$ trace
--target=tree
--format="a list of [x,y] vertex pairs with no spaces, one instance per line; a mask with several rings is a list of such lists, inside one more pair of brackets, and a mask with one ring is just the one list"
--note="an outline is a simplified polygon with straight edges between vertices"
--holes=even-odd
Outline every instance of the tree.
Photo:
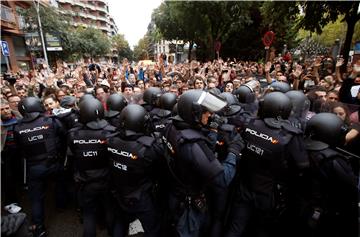
[[86,28],[84,28],[80,27],[76,29],[75,35],[77,36],[77,40],[79,40],[79,52],[84,56],[90,57],[92,58],[98,56],[104,56],[110,52],[111,44],[110,40],[108,38],[101,30],[95,29],[90,27]]
[[282,48],[285,43],[289,48],[293,47],[298,43],[295,39],[299,29],[299,27],[296,23],[299,12],[298,3],[295,1],[267,1],[262,3],[260,8],[262,19],[261,25],[263,26],[262,33],[263,34],[267,31],[272,30],[275,34],[275,40],[273,44],[274,48]]
[[180,39],[190,42],[189,51],[189,61],[191,58],[191,51],[196,39],[203,33],[204,27],[204,23],[202,19],[198,13],[199,7],[197,2],[183,2],[167,1],[169,2],[164,2],[156,9],[154,11],[152,15],[152,19],[153,19],[162,36],[167,40]]
[[137,60],[142,60],[149,59],[149,42],[150,44],[148,37],[145,35],[144,37],[140,39],[138,43],[134,48],[134,58]]
[[[59,37],[63,48],[62,54],[58,54],[64,59],[69,57],[73,54],[74,44],[73,37],[71,33],[71,28],[69,22],[70,18],[66,16],[61,16],[55,7],[39,5],[39,13],[42,25],[42,29],[44,34],[49,33],[54,34]],[[36,9],[33,4],[30,8],[26,9],[20,9],[18,13],[24,18],[24,22],[26,22],[24,30],[26,32],[39,32],[38,25],[37,13]]]
[[346,67],[348,60],[348,56],[350,49],[351,45],[352,37],[354,33],[354,29],[356,24],[360,18],[360,12],[358,12],[360,2],[356,1],[333,1],[315,2],[307,1],[305,2],[300,2],[301,6],[303,10],[304,14],[299,23],[305,30],[309,30],[313,32],[321,33],[324,26],[325,26],[330,22],[335,22],[340,15],[344,16],[342,20],[347,23],[347,28],[344,45],[343,47],[344,65]]
[[188,1],[184,2],[174,2],[171,1],[162,3],[154,12],[153,17],[156,25],[165,39],[171,40],[176,39],[180,39],[190,42],[189,51],[189,56],[191,55],[191,51],[195,42],[205,53],[205,57],[212,59],[215,55],[214,45],[216,41],[220,41],[224,43],[232,32],[247,25],[251,22],[249,17],[248,6],[252,4],[248,2],[229,2],[225,1],[207,2]]
[[133,53],[130,47],[128,42],[123,34],[116,34],[118,35],[114,35],[111,39],[112,47],[116,50],[120,60],[124,59],[122,58],[127,58],[128,60],[132,60],[133,58]]

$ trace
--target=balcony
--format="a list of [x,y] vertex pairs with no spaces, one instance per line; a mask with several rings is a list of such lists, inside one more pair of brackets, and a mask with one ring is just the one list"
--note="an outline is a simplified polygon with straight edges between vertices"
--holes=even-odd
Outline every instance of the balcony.
[[58,0],[59,3],[69,3],[73,5],[74,4],[73,0]]
[[73,4],[76,5],[80,6],[84,8],[87,6],[85,6],[86,4],[84,2],[80,1],[74,1]]
[[94,5],[87,3],[86,2],[85,7],[90,9],[94,11],[96,11],[96,7]]
[[97,20],[99,20],[103,21],[108,22],[108,21],[107,17],[101,16],[97,16],[97,18],[96,16]]
[[107,5],[104,5],[100,6],[96,6],[96,10],[103,12],[107,14],[108,12],[106,6]]
[[1,5],[1,20],[4,21],[11,23],[16,23],[15,20],[15,16],[13,12],[12,13],[12,9],[4,5]]
[[102,26],[97,26],[97,28],[102,30],[109,31],[110,31],[110,28],[108,26],[104,26],[100,25]]

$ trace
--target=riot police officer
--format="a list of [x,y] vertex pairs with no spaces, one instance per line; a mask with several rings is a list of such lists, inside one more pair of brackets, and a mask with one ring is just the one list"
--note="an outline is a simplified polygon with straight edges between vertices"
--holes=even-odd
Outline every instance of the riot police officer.
[[61,102],[61,105],[63,105],[65,109],[63,109],[59,110],[56,114],[57,118],[61,121],[67,131],[77,126],[81,126],[80,122],[79,121],[79,112],[77,107],[76,106],[76,98],[72,96],[65,96]]
[[158,173],[156,162],[161,159],[162,150],[154,138],[144,134],[148,116],[146,111],[141,105],[133,104],[124,108],[120,115],[120,121],[119,134],[108,139],[107,149],[109,154],[110,161],[113,194],[116,200],[116,212],[114,232],[114,236],[127,236],[128,225],[135,219],[138,218],[143,226],[145,232],[145,236],[159,236],[159,214],[152,196],[152,192],[155,182],[155,174]]
[[146,110],[146,111],[151,112],[154,108],[159,107],[159,100],[162,93],[161,89],[157,87],[149,87],[144,91],[143,98],[144,103],[143,106]]
[[243,147],[242,139],[238,136],[227,139],[228,143],[228,155],[222,163],[217,160],[214,153],[211,149],[211,145],[202,131],[208,123],[208,120],[212,113],[217,112],[225,107],[226,101],[208,92],[201,90],[190,90],[181,95],[177,104],[178,114],[166,128],[162,138],[166,146],[165,155],[168,165],[169,180],[170,180],[168,204],[169,219],[172,232],[166,234],[181,236],[199,236],[204,231],[207,214],[207,208],[205,192],[208,187],[210,189],[215,188],[226,189],[235,174],[235,168],[237,160]]
[[302,91],[296,90],[291,90],[285,93],[289,98],[292,104],[292,109],[291,113],[289,117],[289,121],[296,127],[302,129],[300,130],[305,131],[305,127],[306,125],[308,112],[310,108],[310,101],[305,95]]
[[170,116],[171,118],[173,108],[177,101],[177,96],[173,93],[165,93],[160,96],[159,103],[159,107],[157,108],[158,107],[153,108],[150,112],[151,125],[150,129],[150,133],[154,135],[156,138],[160,138],[160,135],[166,126],[170,121]]
[[[268,236],[264,233],[279,234],[278,222],[284,212],[287,206],[290,185],[289,180],[295,180],[302,175],[300,171],[308,167],[309,164],[303,143],[301,130],[294,127],[287,120],[291,111],[291,103],[288,97],[284,94],[280,92],[273,92],[266,95],[259,103],[258,117],[249,121],[242,133],[246,146],[243,152],[239,173],[240,181],[232,211],[228,230],[225,236],[243,236],[246,228],[250,232],[250,236],[257,235]],[[248,224],[253,223],[253,228]]]
[[312,184],[314,192],[312,193],[311,198],[306,220],[311,228],[311,233],[315,236],[346,236],[353,237],[358,236],[358,221],[357,217],[358,199],[357,179],[351,164],[353,157],[339,152],[336,147],[343,145],[345,140],[346,130],[344,123],[339,117],[331,113],[319,113],[312,117],[307,123],[305,144],[308,151],[312,170]]
[[108,136],[115,132],[115,127],[111,126],[104,118],[104,108],[99,100],[91,98],[82,101],[79,106],[80,112],[80,122],[84,125],[71,129],[68,134],[68,145],[73,155],[75,171],[74,178],[78,188],[78,193],[79,203],[83,213],[83,221],[84,229],[83,236],[96,236],[96,212],[98,205],[102,205],[108,223],[108,231],[111,231],[109,199],[109,185],[108,187],[109,175],[108,160],[107,155],[106,140]]
[[55,176],[57,182],[56,195],[57,207],[64,207],[65,202],[64,195],[62,175],[63,167],[62,163],[66,151],[66,147],[64,143],[65,139],[65,132],[60,122],[55,117],[44,117],[45,110],[40,100],[34,97],[28,97],[19,102],[18,108],[23,117],[15,127],[14,132],[14,136],[17,147],[21,147],[22,157],[26,158],[29,192],[32,209],[32,220],[33,224],[32,229],[34,236],[46,236],[44,225],[44,208],[45,186],[46,182],[49,177]]
[[237,98],[239,102],[241,107],[246,111],[254,115],[255,115],[258,109],[258,103],[256,89],[258,85],[258,81],[252,80],[245,84],[241,85],[238,89],[233,92],[234,94]]
[[120,113],[122,110],[127,104],[125,97],[119,94],[111,94],[108,98],[106,102],[108,110],[105,113],[105,117],[108,122],[113,126],[115,127],[119,127],[119,119]]
[[286,82],[280,81],[276,81],[270,84],[268,89],[270,90],[268,91],[276,91],[280,92],[285,93],[291,90],[291,89],[290,85]]

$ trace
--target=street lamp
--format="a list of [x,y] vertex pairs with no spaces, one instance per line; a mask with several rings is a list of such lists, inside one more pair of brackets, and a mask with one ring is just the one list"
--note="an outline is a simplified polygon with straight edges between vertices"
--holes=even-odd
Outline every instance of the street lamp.
[[39,0],[33,0],[33,3],[35,7],[37,14],[39,28],[43,51],[45,62],[47,67],[47,71],[49,71],[50,70],[48,60],[46,49],[43,33],[42,28],[40,16],[40,4]]

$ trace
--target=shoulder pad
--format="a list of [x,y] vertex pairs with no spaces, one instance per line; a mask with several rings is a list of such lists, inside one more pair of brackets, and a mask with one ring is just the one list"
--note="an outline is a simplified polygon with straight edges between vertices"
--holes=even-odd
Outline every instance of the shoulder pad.
[[109,124],[104,128],[104,130],[112,132],[115,132],[116,131],[116,127],[113,126]]
[[271,128],[280,129],[282,126],[281,121],[277,120],[279,119],[271,118],[265,118],[264,121],[265,124]]
[[234,125],[228,124],[223,124],[220,126],[220,130],[230,132],[234,131],[236,128]]
[[200,133],[192,129],[185,129],[180,131],[181,137],[186,140],[192,141],[193,140],[203,139],[206,140],[206,138]]
[[318,141],[310,139],[305,139],[304,141],[305,147],[307,150],[312,151],[321,151],[326,149],[330,146],[329,145],[320,141]]
[[325,149],[320,152],[327,158],[330,158],[335,156],[342,157],[343,157],[341,154],[333,150],[328,148],[329,149]]
[[143,136],[139,138],[138,137],[137,141],[142,144],[148,147],[149,147],[154,143],[155,139],[155,138],[147,136]]
[[118,137],[119,133],[120,132],[113,132],[115,133],[107,134],[106,136],[108,139],[116,137]]
[[68,129],[68,133],[73,132],[80,130],[83,126],[79,126],[77,127],[71,128],[69,131]]
[[86,126],[90,128],[90,129],[97,130],[105,128],[108,124],[108,122],[106,120],[102,119],[101,120],[95,121],[93,121],[86,123]]
[[161,109],[158,114],[158,116],[162,117],[160,118],[169,117],[171,115],[171,111],[167,110]]
[[281,127],[287,131],[291,133],[297,134],[301,134],[302,132],[302,130],[301,129],[294,126],[288,121],[281,121]]

